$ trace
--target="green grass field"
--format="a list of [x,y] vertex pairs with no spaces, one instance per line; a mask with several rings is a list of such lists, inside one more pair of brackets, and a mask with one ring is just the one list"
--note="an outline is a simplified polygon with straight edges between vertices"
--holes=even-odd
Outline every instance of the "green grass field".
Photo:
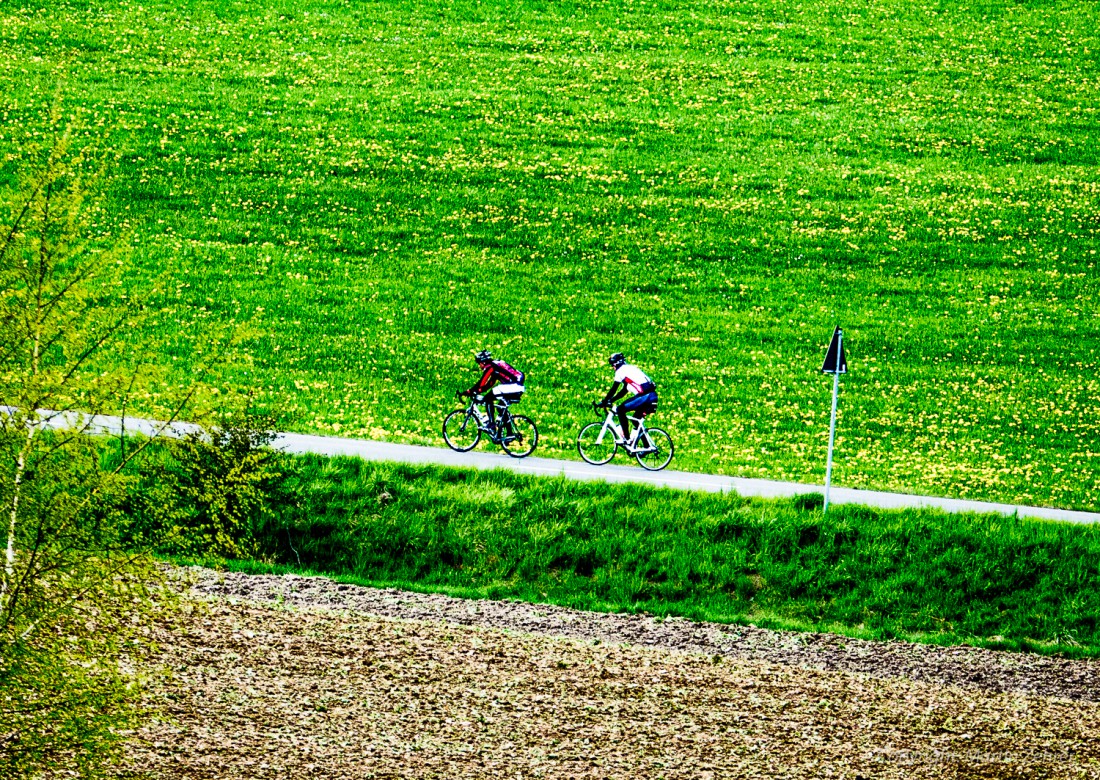
[[647,2],[270,2],[4,0],[0,6],[0,189],[14,181],[24,140],[43,135],[55,99],[88,137],[121,155],[108,203],[133,241],[134,288],[171,269],[153,361],[170,368],[173,383],[189,381],[193,351],[214,324],[253,319],[260,332],[216,380],[226,388],[258,390],[262,404],[289,413],[298,429],[434,444],[452,390],[473,381],[472,351],[488,346],[530,373],[524,411],[541,423],[543,455],[567,455],[590,401],[609,381],[605,355],[619,348],[656,378],[663,398],[658,420],[677,439],[677,468],[821,482],[831,382],[817,373],[833,325],[845,326],[852,372],[843,382],[836,484],[1100,510],[1100,331],[1097,241],[1100,224],[1100,24],[1092,3],[1052,2]]
[[832,631],[879,639],[897,637],[948,644],[971,643],[1006,648],[1083,655],[1100,654],[1100,528],[990,516],[959,516],[930,511],[877,511],[851,506],[832,507],[827,515],[804,501],[769,501],[623,485],[603,485],[517,475],[309,456],[285,459],[293,500],[279,503],[256,530],[263,560],[228,563],[248,571],[305,570],[377,585],[445,592],[468,597],[510,598],[609,611],[635,611],[791,629]]

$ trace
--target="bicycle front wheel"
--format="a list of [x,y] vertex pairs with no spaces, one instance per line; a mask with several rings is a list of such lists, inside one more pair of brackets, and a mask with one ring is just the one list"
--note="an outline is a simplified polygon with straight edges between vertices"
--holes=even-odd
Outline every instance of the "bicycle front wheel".
[[658,471],[664,469],[670,462],[673,456],[674,448],[671,438],[665,431],[659,428],[648,428],[644,436],[639,438],[637,445],[639,451],[635,453],[635,457],[640,466],[651,471]]
[[448,414],[443,423],[443,436],[446,443],[451,449],[460,452],[465,452],[473,449],[479,443],[481,432],[476,417],[465,410],[456,410]]
[[604,427],[603,423],[593,422],[581,429],[577,439],[577,449],[583,460],[592,465],[602,465],[608,463],[614,456],[617,450],[617,445],[613,431],[609,429],[603,433],[602,441],[596,443]]
[[524,415],[513,415],[508,422],[501,440],[501,446],[508,455],[517,458],[522,458],[531,454],[537,445],[538,437],[538,432],[534,422]]

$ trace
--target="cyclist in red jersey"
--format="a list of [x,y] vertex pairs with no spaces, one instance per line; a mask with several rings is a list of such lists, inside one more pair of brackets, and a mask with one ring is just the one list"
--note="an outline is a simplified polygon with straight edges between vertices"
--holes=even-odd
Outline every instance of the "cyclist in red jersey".
[[503,360],[494,360],[490,351],[482,350],[474,357],[483,374],[480,379],[468,391],[464,391],[459,395],[472,396],[485,395],[491,391],[492,400],[485,401],[491,427],[495,428],[495,410],[498,405],[503,409],[520,400],[525,390],[525,374]]

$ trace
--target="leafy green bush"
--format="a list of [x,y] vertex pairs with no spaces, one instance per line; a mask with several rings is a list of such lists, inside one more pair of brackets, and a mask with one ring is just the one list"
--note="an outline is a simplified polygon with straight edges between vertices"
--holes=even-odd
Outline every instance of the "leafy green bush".
[[160,468],[152,471],[155,481],[144,480],[149,493],[143,502],[163,540],[159,547],[184,555],[232,558],[252,558],[260,554],[255,537],[255,530],[271,520],[273,496],[279,494],[281,473],[274,452],[267,448],[275,434],[258,418],[239,415],[207,434],[197,434],[164,442],[167,457],[160,458]]
[[120,467],[103,469],[100,443],[86,434],[87,416],[123,399],[141,385],[140,371],[96,370],[90,365],[97,356],[111,362],[112,337],[134,321],[135,309],[121,286],[121,256],[87,237],[102,235],[104,215],[88,201],[83,160],[65,146],[68,134],[55,127],[58,140],[50,150],[32,150],[27,181],[0,200],[0,403],[0,503],[2,514],[3,563],[0,569],[0,772],[6,777],[77,774],[86,778],[106,774],[118,748],[120,729],[135,722],[139,709],[136,678],[128,669],[126,658],[146,648],[145,620],[165,602],[149,589],[162,580],[147,551],[129,546],[116,520],[130,486]]
[[[248,490],[239,485],[255,472],[254,442],[234,429],[216,434],[208,446],[198,441],[176,442],[177,460],[160,458],[149,440],[111,452],[93,433],[95,415],[124,408],[134,397],[149,393],[155,372],[134,361],[133,345],[119,343],[119,333],[142,333],[143,304],[127,286],[126,249],[111,238],[117,223],[94,197],[101,165],[68,145],[77,131],[60,126],[53,114],[48,148],[30,142],[11,158],[27,175],[13,188],[0,187],[0,464],[0,546],[0,774],[6,776],[97,776],[110,773],[123,729],[140,717],[139,680],[132,672],[132,656],[149,648],[148,621],[174,602],[150,553],[184,528],[199,547],[224,553],[251,550],[246,522],[255,514]],[[158,488],[176,524],[159,524],[132,513],[136,496],[153,505],[141,489],[162,464],[179,464],[179,478]],[[201,383],[161,396],[177,413],[195,408]],[[143,352],[156,352],[156,344],[143,344]]]

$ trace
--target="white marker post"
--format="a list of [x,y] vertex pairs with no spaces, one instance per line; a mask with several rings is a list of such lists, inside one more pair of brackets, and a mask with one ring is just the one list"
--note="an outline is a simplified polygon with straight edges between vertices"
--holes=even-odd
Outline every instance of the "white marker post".
[[838,325],[834,331],[821,371],[827,374],[831,373],[834,377],[832,400],[832,408],[829,437],[823,509],[823,515],[828,509],[836,422],[839,382],[840,374],[848,372],[843,344],[843,331]]

